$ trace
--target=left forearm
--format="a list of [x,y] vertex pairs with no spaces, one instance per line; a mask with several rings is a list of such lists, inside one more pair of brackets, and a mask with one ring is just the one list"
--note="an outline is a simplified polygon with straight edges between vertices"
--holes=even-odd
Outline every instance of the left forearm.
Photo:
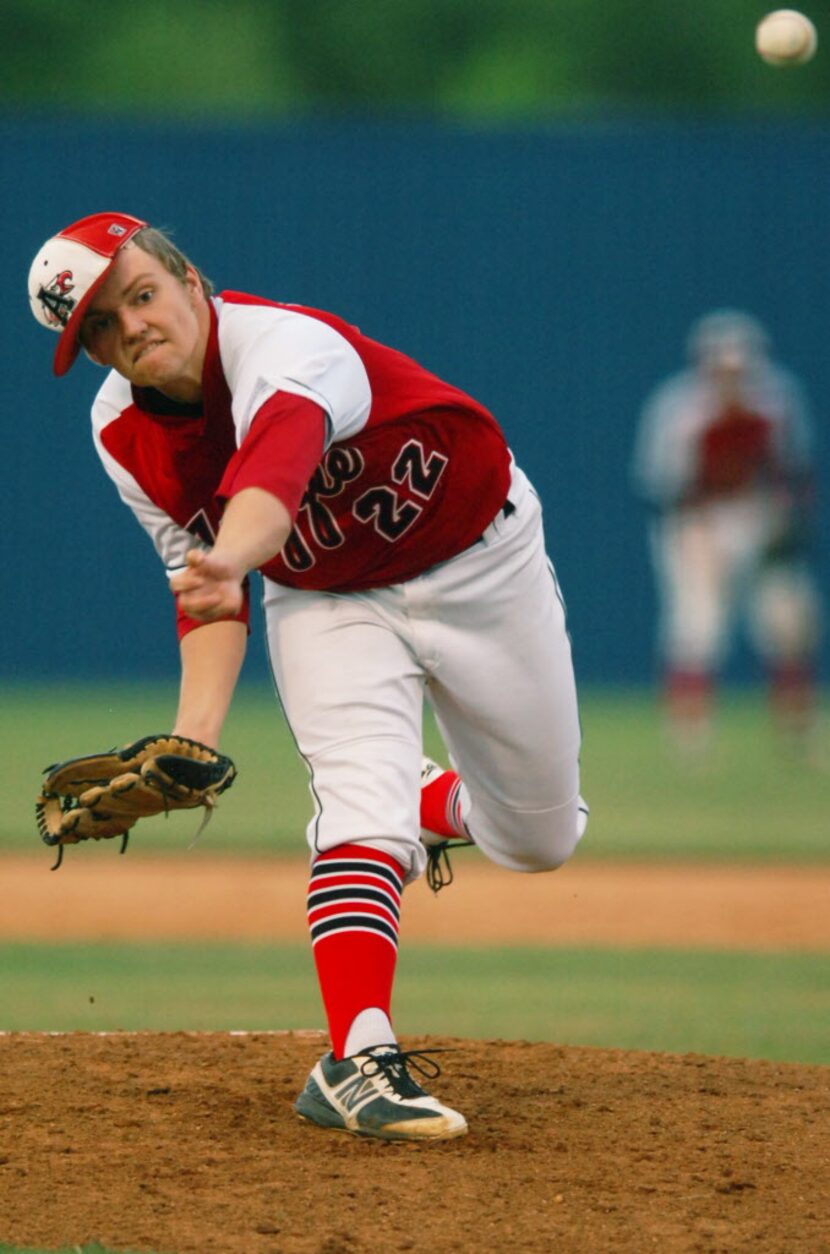
[[173,731],[217,748],[224,721],[229,709],[246,650],[247,630],[243,623],[227,620],[204,625],[188,633],[181,641],[181,679],[178,709]]

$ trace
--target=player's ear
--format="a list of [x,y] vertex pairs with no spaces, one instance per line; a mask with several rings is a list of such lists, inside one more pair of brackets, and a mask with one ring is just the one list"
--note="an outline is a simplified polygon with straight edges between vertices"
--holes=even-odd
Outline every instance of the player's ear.
[[90,349],[85,341],[85,337],[82,330],[79,336],[79,342],[82,350],[88,359],[98,366],[104,366],[105,363]]
[[201,278],[197,271],[193,266],[188,264],[185,269],[184,284],[191,298],[192,302],[197,303],[205,300],[205,294]]

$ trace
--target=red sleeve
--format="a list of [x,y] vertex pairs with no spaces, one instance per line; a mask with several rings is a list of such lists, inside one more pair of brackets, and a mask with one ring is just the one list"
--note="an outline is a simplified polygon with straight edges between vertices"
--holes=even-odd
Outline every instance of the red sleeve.
[[[176,609],[176,619],[177,635],[179,640],[192,631],[206,624],[187,615],[180,607],[178,597],[175,597]],[[249,582],[246,578],[243,584],[244,599],[242,608],[238,614],[227,619],[220,619],[214,621],[239,621],[246,625],[250,631],[249,625],[250,619],[250,595]]]
[[262,488],[280,500],[294,520],[311,476],[324,451],[326,417],[323,409],[307,399],[284,392],[277,392],[268,399],[258,411],[244,440],[228,463],[216,494],[216,499],[222,504],[244,488],[253,487]]

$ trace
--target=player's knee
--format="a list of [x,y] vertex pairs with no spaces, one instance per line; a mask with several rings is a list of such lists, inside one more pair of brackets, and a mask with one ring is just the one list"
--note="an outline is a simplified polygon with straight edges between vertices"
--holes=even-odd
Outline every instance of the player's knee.
[[527,873],[537,873],[556,870],[571,857],[587,826],[588,808],[582,797],[578,797],[573,802],[553,810],[529,814],[512,812],[493,834],[491,840],[477,839],[484,852],[495,861],[511,870]]
[[536,863],[529,870],[535,872],[554,871],[570,859],[584,833],[587,822],[588,808],[580,797],[573,811],[569,806],[567,815],[557,811],[551,826],[548,839],[537,851]]

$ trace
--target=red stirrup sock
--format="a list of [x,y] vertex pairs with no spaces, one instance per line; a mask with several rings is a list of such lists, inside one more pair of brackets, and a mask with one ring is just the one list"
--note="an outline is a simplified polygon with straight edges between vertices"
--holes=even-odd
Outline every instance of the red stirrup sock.
[[462,818],[462,791],[463,785],[460,777],[454,770],[446,769],[421,788],[420,822],[422,827],[442,837],[469,840],[469,834]]
[[360,1012],[376,1007],[389,1018],[397,952],[401,893],[405,871],[395,858],[368,845],[348,844],[320,855],[313,864],[308,895],[308,918],[316,968],[335,1058],[341,1058],[350,1027]]
[[669,716],[677,723],[693,727],[700,727],[707,724],[711,715],[714,696],[714,684],[712,676],[708,672],[688,670],[669,669],[664,678],[664,694]]
[[816,682],[810,665],[800,663],[778,664],[770,672],[770,699],[773,712],[782,729],[797,734],[809,731],[814,721],[816,702]]

